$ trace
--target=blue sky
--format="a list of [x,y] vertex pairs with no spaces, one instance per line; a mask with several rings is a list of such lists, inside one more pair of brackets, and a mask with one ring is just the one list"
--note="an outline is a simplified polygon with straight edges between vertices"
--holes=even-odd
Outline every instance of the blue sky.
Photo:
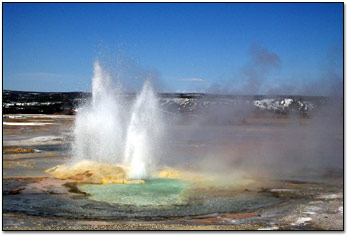
[[[227,4],[191,4],[187,3],[177,4],[128,4],[124,3],[98,4],[38,4],[4,3],[3,9],[3,89],[39,91],[90,91],[94,60],[99,59],[115,80],[119,79],[126,88],[138,88],[147,75],[152,75],[161,91],[176,92],[242,92],[253,83],[255,88],[251,93],[267,93],[273,90],[277,93],[299,92],[302,87],[321,88],[328,86],[334,75],[342,80],[343,58],[343,4],[307,4],[303,3],[279,4],[239,4],[235,3]],[[260,62],[270,57],[278,60],[277,64]],[[254,46],[260,54],[252,54]],[[289,91],[284,91],[278,88],[289,88]]]

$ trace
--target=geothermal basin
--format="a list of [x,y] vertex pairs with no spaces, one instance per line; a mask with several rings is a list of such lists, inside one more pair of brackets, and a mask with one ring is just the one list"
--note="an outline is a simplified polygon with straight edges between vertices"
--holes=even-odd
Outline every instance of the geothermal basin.
[[[150,81],[146,81],[142,89],[131,99],[125,98],[121,87],[114,86],[109,75],[95,62],[91,100],[81,103],[76,115],[23,114],[3,114],[3,214],[4,228],[9,230],[44,229],[86,230],[93,229],[128,230],[133,229],[150,230],[160,229],[169,230],[286,230],[323,229],[334,230],[343,229],[343,130],[327,126],[335,121],[334,113],[317,116],[261,113],[240,104],[231,111],[220,106],[202,107],[181,115],[178,108],[162,107],[171,102],[171,98],[161,98],[154,92]],[[186,98],[176,98],[184,109],[195,103]],[[204,100],[206,105],[211,97]]]
[[[219,164],[209,166],[205,165],[211,160],[207,152],[225,149],[229,144],[216,144],[210,140],[200,139],[188,142],[175,140],[171,145],[177,152],[177,159],[166,163],[167,167],[160,167],[152,174],[157,175],[164,169],[177,171],[165,178],[151,177],[144,179],[145,184],[99,184],[84,181],[84,175],[67,178],[56,177],[46,172],[54,167],[69,164],[71,147],[65,143],[71,139],[69,133],[58,139],[56,134],[46,134],[55,127],[62,131],[74,121],[74,115],[57,118],[53,117],[46,118],[56,123],[35,127],[4,125],[3,176],[4,228],[9,229],[187,229],[325,229],[342,229],[343,217],[343,194],[342,171],[338,169],[312,168],[302,169],[297,173],[292,172],[269,177],[264,173],[259,173],[252,165],[244,167],[250,172],[243,172],[239,169],[224,170]],[[273,125],[266,129],[257,124],[244,136],[238,138],[230,137],[239,148],[231,149],[228,153],[253,155],[251,148],[257,147],[261,139],[259,133],[267,134],[280,130],[279,125]],[[226,140],[232,134],[245,131],[250,124],[222,128],[221,135]],[[172,130],[180,138],[184,138],[185,127],[180,125]],[[230,162],[238,167],[240,160],[228,161],[222,158],[221,162],[226,165]],[[25,115],[22,121],[35,120],[34,116]],[[4,117],[5,121],[15,120]],[[217,176],[217,170],[223,172]],[[216,128],[205,128],[209,131]],[[201,167],[197,161],[202,161]],[[331,217],[331,222],[326,221]]]

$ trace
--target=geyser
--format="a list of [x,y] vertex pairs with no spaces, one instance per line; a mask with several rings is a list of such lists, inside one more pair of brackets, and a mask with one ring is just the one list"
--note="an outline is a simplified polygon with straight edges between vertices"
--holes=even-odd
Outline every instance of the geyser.
[[123,122],[121,114],[122,109],[120,103],[118,103],[118,96],[120,88],[111,89],[111,81],[109,75],[103,71],[98,62],[95,62],[94,67],[94,75],[92,79],[92,103],[87,104],[79,108],[75,121],[74,132],[75,139],[72,148],[73,163],[85,160],[90,160],[99,162],[114,163],[120,161],[120,156],[122,156],[124,130],[122,128]]
[[156,96],[148,80],[144,84],[142,91],[138,95],[130,109],[130,105],[123,98],[120,86],[113,86],[110,76],[104,71],[98,62],[94,62],[94,75],[92,79],[92,101],[80,107],[77,114],[73,131],[75,138],[72,148],[73,163],[80,162],[86,160],[103,163],[118,164],[123,164],[130,167],[129,179],[141,179],[149,177],[151,169],[154,168],[156,158],[158,155],[158,143],[161,139],[163,125]]
[[126,140],[124,163],[131,167],[130,177],[137,179],[145,179],[148,175],[147,171],[151,169],[152,162],[156,156],[156,150],[159,150],[157,146],[159,144],[162,131],[161,115],[158,108],[157,100],[148,80],[146,81],[141,92],[134,105],[132,111],[131,120],[128,128]]

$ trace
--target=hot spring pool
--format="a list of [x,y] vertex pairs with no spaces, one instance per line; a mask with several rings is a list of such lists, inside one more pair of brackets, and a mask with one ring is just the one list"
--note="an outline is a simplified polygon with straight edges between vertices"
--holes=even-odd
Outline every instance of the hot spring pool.
[[[6,205],[3,206],[3,211],[38,216],[48,216],[68,218],[101,219],[133,219],[137,218],[158,219],[162,219],[176,217],[188,217],[219,213],[237,213],[254,211],[260,208],[270,206],[282,202],[284,199],[276,197],[269,192],[247,191],[226,186],[201,185],[174,179],[149,179],[146,184],[93,184],[71,183],[72,186],[87,194],[80,193],[75,191],[65,194],[42,192],[8,194],[3,196],[3,200]],[[16,186],[24,186],[27,184],[22,180],[18,180]]]
[[94,184],[78,184],[77,186],[79,190],[88,194],[88,198],[92,200],[118,204],[123,205],[148,206],[175,205],[183,204],[187,201],[183,194],[184,190],[190,186],[190,183],[174,179],[147,179],[145,184],[108,184],[104,185]]

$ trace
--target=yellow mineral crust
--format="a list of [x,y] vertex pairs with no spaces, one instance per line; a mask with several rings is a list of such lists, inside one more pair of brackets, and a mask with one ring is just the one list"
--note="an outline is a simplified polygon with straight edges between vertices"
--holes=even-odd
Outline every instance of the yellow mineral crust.
[[36,152],[32,149],[16,148],[15,148],[6,148],[2,151],[5,153],[29,153]]
[[179,171],[172,169],[163,169],[158,172],[158,177],[161,178],[168,178],[177,179],[182,177],[183,175],[183,173]]
[[197,173],[190,171],[180,171],[173,169],[169,168],[167,169],[163,169],[158,172],[157,175],[158,178],[181,179],[180,180],[197,183],[211,183],[212,181],[211,179],[207,177],[203,177],[203,176]]
[[[146,182],[143,180],[134,180],[128,178],[129,168],[125,166],[99,163],[91,161],[84,161],[71,165],[59,165],[49,169],[45,170],[45,172],[57,178],[73,180],[80,182],[83,182],[97,184],[143,184]],[[207,182],[207,178],[203,179],[202,177],[197,174],[190,172],[184,172],[169,168],[160,170],[155,177],[159,178],[180,179],[186,181],[198,183]]]
[[103,184],[143,184],[146,182],[143,180],[137,180],[121,179],[115,179],[115,177],[113,176],[106,176],[108,177],[104,177],[101,182]]
[[46,170],[45,172],[50,174],[57,178],[74,180],[82,182],[94,183],[99,184],[113,184],[136,183],[141,183],[145,181],[141,180],[129,180],[127,176],[128,168],[123,166],[119,165],[104,164],[91,161],[85,161],[78,163],[71,166],[65,165],[59,165],[55,167]]

